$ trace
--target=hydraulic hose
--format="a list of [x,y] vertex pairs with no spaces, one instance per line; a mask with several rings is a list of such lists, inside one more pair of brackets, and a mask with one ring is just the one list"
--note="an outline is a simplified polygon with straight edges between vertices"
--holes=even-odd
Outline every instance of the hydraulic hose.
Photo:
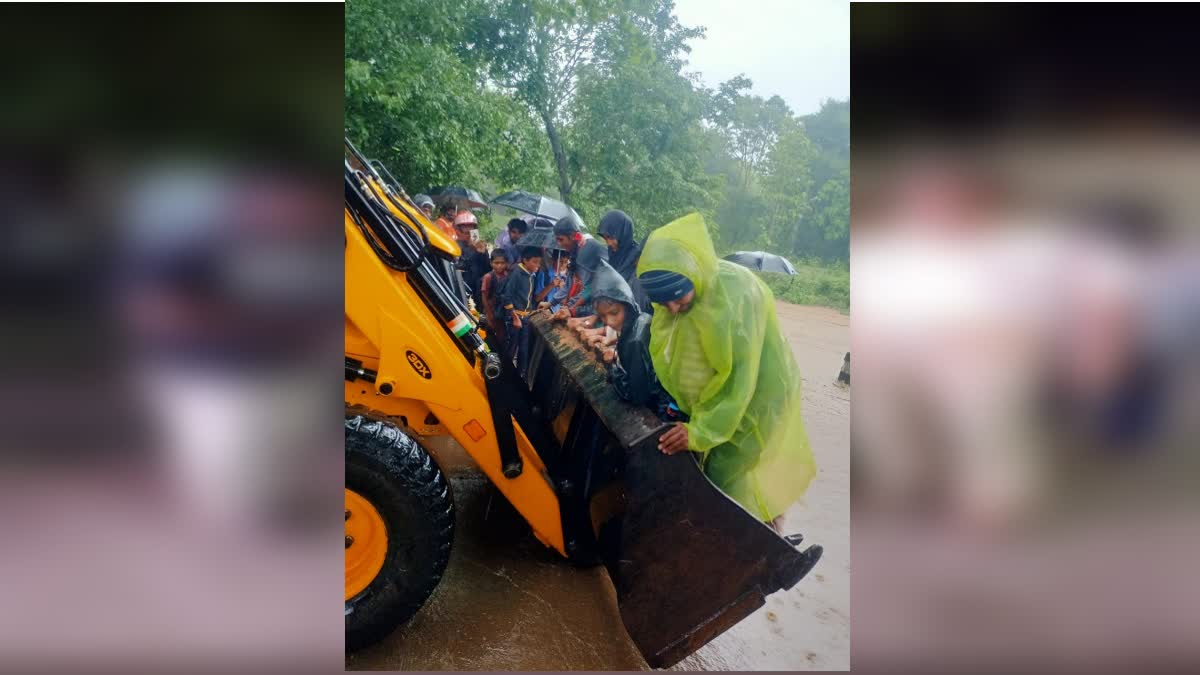
[[[410,227],[395,217],[369,183],[374,177],[379,185],[386,184],[361,157],[355,154],[355,158],[362,168],[353,167],[348,158],[345,170],[345,193],[346,205],[354,220],[382,261],[390,267],[406,273],[410,282],[430,308],[462,346],[464,355],[473,362],[476,357],[485,357],[485,377],[488,370],[486,359],[490,352],[468,315],[467,309],[438,272],[433,261],[427,256],[428,238],[419,222]],[[406,209],[398,205],[402,213],[408,214]],[[348,143],[347,148],[356,153]]]

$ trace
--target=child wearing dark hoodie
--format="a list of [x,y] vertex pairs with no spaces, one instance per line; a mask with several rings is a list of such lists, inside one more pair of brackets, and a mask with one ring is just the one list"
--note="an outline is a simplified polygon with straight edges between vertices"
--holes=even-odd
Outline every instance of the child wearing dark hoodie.
[[542,250],[535,247],[524,247],[521,252],[521,262],[510,272],[501,292],[501,304],[505,321],[508,344],[508,358],[516,358],[517,368],[523,372],[528,356],[529,329],[522,319],[535,310],[540,299],[535,293],[535,285],[534,276],[538,273],[542,259]]
[[592,278],[592,301],[596,312],[605,325],[619,333],[615,348],[607,350],[604,357],[610,379],[619,396],[630,403],[650,408],[662,419],[670,421],[683,421],[678,409],[656,377],[649,349],[651,315],[641,311],[629,286],[618,272],[606,262],[601,261]]

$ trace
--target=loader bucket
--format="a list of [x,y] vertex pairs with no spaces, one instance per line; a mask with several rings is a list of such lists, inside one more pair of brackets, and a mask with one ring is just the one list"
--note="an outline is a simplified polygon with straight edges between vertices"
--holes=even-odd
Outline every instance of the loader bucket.
[[763,605],[769,594],[792,587],[809,572],[821,556],[821,546],[811,546],[802,552],[725,495],[706,478],[691,452],[665,456],[657,450],[657,440],[667,428],[651,411],[622,402],[607,381],[602,363],[569,332],[541,314],[530,316],[532,343],[520,395],[527,396],[528,409],[516,418],[532,439],[558,492],[568,555],[581,562],[602,562],[610,573],[624,626],[649,665],[660,669],[674,665]]

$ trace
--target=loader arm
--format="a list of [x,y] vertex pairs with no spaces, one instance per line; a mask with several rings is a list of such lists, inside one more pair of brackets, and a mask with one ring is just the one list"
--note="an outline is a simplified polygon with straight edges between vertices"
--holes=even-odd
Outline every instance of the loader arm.
[[372,415],[391,418],[419,433],[451,435],[471,456],[480,468],[527,520],[540,541],[566,556],[557,498],[538,455],[519,425],[514,425],[516,446],[525,469],[515,479],[504,476],[497,432],[480,359],[468,360],[451,329],[433,314],[408,275],[384,265],[348,212],[345,217],[345,309],[347,358],[358,361],[368,376],[345,381],[345,401],[348,406],[366,408]]

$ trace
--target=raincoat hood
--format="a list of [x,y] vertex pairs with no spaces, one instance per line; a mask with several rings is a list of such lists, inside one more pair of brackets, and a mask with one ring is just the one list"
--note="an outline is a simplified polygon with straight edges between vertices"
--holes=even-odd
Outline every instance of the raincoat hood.
[[[598,229],[599,234],[608,236],[617,240],[617,250],[610,253],[609,262],[631,285],[635,285],[636,273],[635,267],[641,252],[640,247],[634,239],[634,224],[631,218],[622,211],[618,210],[611,210],[604,215],[600,222]],[[639,291],[635,291],[635,295],[640,295]]]
[[571,213],[556,221],[553,226],[553,230],[556,235],[564,235],[569,236],[573,234],[582,232],[583,228],[583,224],[575,214]]
[[626,324],[640,312],[631,287],[617,271],[605,261],[601,261],[592,278],[591,284],[592,288],[591,297],[593,303],[601,299],[611,299],[627,305]]
[[652,232],[645,244],[637,269],[639,276],[647,271],[660,270],[671,271],[687,277],[694,284],[697,297],[702,297],[715,281],[720,263],[702,217],[699,213],[693,213],[674,221]]
[[601,218],[598,228],[598,233],[603,236],[608,236],[618,240],[618,252],[622,251],[634,244],[634,224],[627,214],[619,210],[610,210]]
[[585,284],[590,284],[592,277],[601,263],[608,260],[608,247],[592,238],[585,238],[581,244],[575,259],[575,266]]
[[665,389],[688,416],[688,449],[700,454],[705,474],[728,495],[764,522],[782,513],[804,493],[816,472],[801,414],[801,376],[791,348],[780,329],[773,296],[765,284],[746,268],[718,259],[700,214],[690,214],[658,229],[647,239],[638,268],[638,274],[659,269],[683,275],[694,283],[697,298],[686,312],[656,311],[651,319],[649,346],[654,371]]

